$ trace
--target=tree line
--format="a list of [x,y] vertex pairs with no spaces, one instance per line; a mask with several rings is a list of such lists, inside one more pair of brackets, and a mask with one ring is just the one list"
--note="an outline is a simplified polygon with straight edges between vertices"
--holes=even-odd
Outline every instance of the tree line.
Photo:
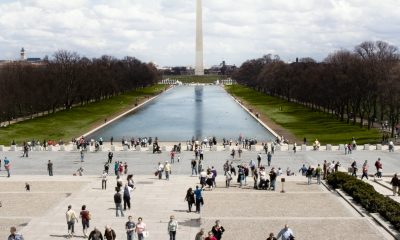
[[269,95],[276,96],[303,104],[313,109],[330,113],[342,121],[354,124],[358,124],[362,127],[366,126],[369,130],[375,122],[388,121],[392,131],[391,135],[394,136],[394,130],[399,122],[400,104],[400,61],[398,48],[383,41],[366,41],[356,46],[352,51],[346,50],[341,50],[331,53],[320,63],[311,58],[296,59],[294,63],[285,63],[278,56],[266,55],[260,58],[246,61],[241,66],[233,75],[234,79],[240,83]]
[[40,112],[54,113],[58,109],[69,109],[75,105],[83,105],[93,101],[98,101],[109,98],[122,93],[155,84],[160,80],[160,75],[154,65],[150,63],[144,63],[133,57],[126,57],[122,59],[118,59],[111,56],[103,56],[99,58],[90,59],[86,57],[82,57],[77,53],[64,50],[61,50],[54,53],[53,58],[50,59],[46,58],[38,64],[33,64],[21,61],[6,63],[0,66],[0,122],[10,121],[18,117],[31,116]]

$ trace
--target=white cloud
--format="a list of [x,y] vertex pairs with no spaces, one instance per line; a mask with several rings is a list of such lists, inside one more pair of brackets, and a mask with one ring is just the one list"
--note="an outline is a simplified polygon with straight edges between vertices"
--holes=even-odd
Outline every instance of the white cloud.
[[[144,61],[154,61],[161,65],[192,65],[194,61],[195,21],[195,1],[181,0],[24,0],[18,1],[0,0],[0,59],[17,59],[19,50],[24,45],[30,57],[41,57],[48,55],[59,49],[65,49],[77,52],[84,56],[95,57],[105,54],[121,57],[129,55],[137,57]],[[312,57],[320,61],[333,51],[342,48],[351,49],[364,40],[383,40],[400,47],[400,5],[397,0],[284,0],[249,0],[243,1],[213,0],[203,0],[203,7],[205,64],[209,66],[225,60],[229,63],[239,64],[247,59],[261,56],[268,53],[279,54],[283,60],[292,60],[296,57]]]

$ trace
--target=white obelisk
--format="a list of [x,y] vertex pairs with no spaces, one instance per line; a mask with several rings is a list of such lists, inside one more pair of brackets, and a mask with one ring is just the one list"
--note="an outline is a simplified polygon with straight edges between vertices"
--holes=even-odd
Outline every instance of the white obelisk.
[[196,60],[195,71],[195,75],[204,75],[203,60],[203,40],[202,19],[202,0],[196,0],[196,51]]

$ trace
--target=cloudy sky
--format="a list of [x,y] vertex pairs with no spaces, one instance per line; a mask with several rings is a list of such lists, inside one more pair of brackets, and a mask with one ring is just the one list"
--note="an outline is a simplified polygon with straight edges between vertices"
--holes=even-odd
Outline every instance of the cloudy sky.
[[[82,56],[97,57],[106,54],[117,57],[134,56],[144,61],[152,61],[161,66],[183,65],[188,66],[194,64],[195,34],[195,0],[0,0],[0,59],[16,59],[22,45],[28,51],[28,57],[36,57],[51,56],[58,48],[79,52]],[[217,64],[224,60],[228,63],[240,65],[243,61],[270,53],[280,55],[283,60],[290,61],[298,57],[311,57],[321,61],[330,53],[341,48],[350,49],[365,40],[383,40],[400,47],[400,0],[213,0],[203,0],[204,58],[206,67]]]

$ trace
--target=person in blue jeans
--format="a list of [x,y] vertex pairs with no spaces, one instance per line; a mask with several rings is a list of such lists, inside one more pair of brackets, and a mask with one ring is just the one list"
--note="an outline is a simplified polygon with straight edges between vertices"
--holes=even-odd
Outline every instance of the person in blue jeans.
[[116,217],[119,217],[119,212],[117,211],[120,211],[121,215],[121,217],[125,217],[124,216],[122,208],[122,197],[120,193],[119,194],[120,189],[117,187],[115,188],[116,192],[114,196],[114,201],[116,208]]
[[201,204],[203,204],[202,191],[203,189],[198,186],[196,186],[196,190],[194,191],[196,202],[196,213],[200,213],[201,208]]

